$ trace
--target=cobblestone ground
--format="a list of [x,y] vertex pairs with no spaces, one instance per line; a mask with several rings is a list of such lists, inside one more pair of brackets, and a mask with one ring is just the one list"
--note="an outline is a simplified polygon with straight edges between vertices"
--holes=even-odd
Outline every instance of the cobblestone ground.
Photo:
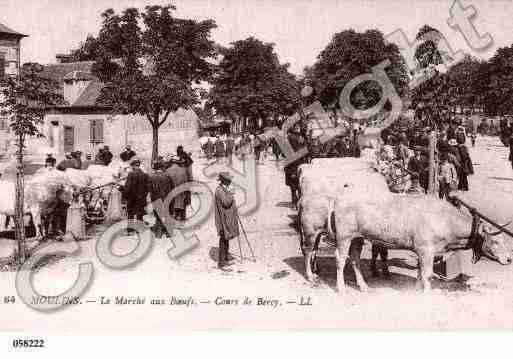
[[[34,277],[35,288],[43,295],[54,295],[65,290],[76,279],[79,263],[91,262],[94,267],[94,277],[80,304],[52,313],[41,313],[28,308],[19,300],[14,304],[1,304],[0,309],[5,329],[76,330],[110,329],[125,330],[156,329],[160,330],[191,329],[307,329],[324,328],[359,329],[404,329],[513,328],[513,266],[503,266],[485,259],[472,267],[472,277],[464,284],[433,280],[434,292],[426,296],[415,291],[416,255],[405,251],[392,251],[391,279],[371,278],[368,267],[369,245],[364,248],[364,273],[371,288],[370,293],[361,293],[354,288],[352,273],[348,271],[346,278],[351,288],[344,297],[335,293],[335,262],[330,252],[320,260],[322,282],[316,287],[306,282],[294,223],[296,213],[289,205],[289,193],[284,181],[282,168],[272,159],[257,167],[260,202],[258,210],[242,219],[257,260],[251,263],[248,247],[243,245],[244,261],[236,263],[229,274],[216,269],[217,243],[212,217],[194,231],[200,240],[199,247],[178,261],[171,261],[165,253],[172,246],[168,239],[156,240],[148,256],[135,266],[124,270],[110,270],[98,260],[95,251],[95,239],[79,242],[80,252],[42,269]],[[503,222],[513,217],[513,171],[507,159],[507,149],[495,138],[480,137],[471,152],[476,172],[470,179],[471,191],[460,195],[491,217]],[[144,305],[127,305],[101,304],[101,296],[112,298],[116,296],[137,296],[147,298]],[[0,273],[0,295],[16,295],[14,273]],[[124,236],[114,243],[113,251],[118,254],[129,253],[135,246],[136,240]],[[169,305],[169,299],[173,297],[195,299],[192,306]],[[202,174],[203,160],[198,160],[195,175],[199,180],[206,180]],[[231,242],[231,254],[239,261],[238,240]],[[6,241],[0,244],[1,255],[14,245]],[[151,299],[167,299],[167,305],[150,305]],[[277,301],[258,306],[258,298]],[[242,305],[245,297],[252,299],[253,305]],[[207,184],[213,189],[217,183],[208,179]],[[98,227],[95,234],[100,235],[106,227]],[[62,249],[70,247],[72,243],[63,243]],[[298,305],[303,301],[313,304],[308,306]]]

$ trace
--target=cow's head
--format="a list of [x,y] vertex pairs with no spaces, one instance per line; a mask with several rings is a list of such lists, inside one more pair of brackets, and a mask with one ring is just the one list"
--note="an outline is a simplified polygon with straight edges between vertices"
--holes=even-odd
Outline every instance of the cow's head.
[[[494,231],[489,224],[482,224],[480,227],[479,234],[482,238],[483,242],[482,247],[482,251],[485,256],[502,264],[505,265],[511,264],[513,260],[512,258],[512,254],[506,245],[507,238],[503,231],[499,230]],[[501,227],[508,226],[506,225]]]

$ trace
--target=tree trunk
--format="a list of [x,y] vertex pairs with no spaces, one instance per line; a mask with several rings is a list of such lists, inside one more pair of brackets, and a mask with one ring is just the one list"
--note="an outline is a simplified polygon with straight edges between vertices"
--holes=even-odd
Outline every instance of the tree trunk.
[[157,160],[158,156],[159,138],[158,133],[159,135],[159,127],[154,125],[152,125],[152,134],[153,138],[152,153],[151,162],[150,166],[154,166],[153,165]]
[[26,261],[25,239],[24,216],[24,190],[23,167],[23,148],[24,142],[21,134],[18,139],[18,143],[19,147],[17,153],[16,179],[15,190],[15,238],[18,244],[18,248],[19,264],[21,265]]

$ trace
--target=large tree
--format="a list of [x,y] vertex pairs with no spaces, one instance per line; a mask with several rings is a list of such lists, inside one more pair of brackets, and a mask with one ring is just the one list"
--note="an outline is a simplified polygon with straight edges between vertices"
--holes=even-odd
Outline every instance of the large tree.
[[15,202],[15,237],[18,242],[18,252],[20,263],[24,262],[26,258],[24,220],[24,193],[23,156],[26,145],[27,137],[41,137],[40,126],[43,122],[46,107],[63,104],[64,100],[59,93],[59,83],[42,76],[43,66],[33,63],[27,63],[22,66],[19,76],[15,77],[8,76],[0,80],[0,115],[10,118],[9,127],[17,148],[16,155],[17,165],[16,169]]
[[[318,55],[317,60],[313,66],[305,69],[306,82],[310,84],[315,90],[315,96],[325,105],[335,104],[338,108],[338,100],[342,90],[348,82],[360,75],[372,72],[372,68],[386,60],[390,60],[390,64],[385,70],[400,97],[406,93],[408,81],[408,72],[406,64],[399,51],[397,45],[386,42],[382,33],[377,30],[369,30],[362,33],[349,29],[335,34],[324,50]],[[368,81],[358,85],[351,93],[351,104],[358,109],[370,108],[380,101],[383,91],[377,82]]]
[[416,112],[416,117],[426,124],[438,124],[443,120],[448,118],[448,114],[455,104],[455,89],[451,85],[448,77],[445,73],[441,72],[439,66],[451,60],[450,55],[442,50],[440,44],[444,36],[436,29],[428,25],[423,25],[418,32],[415,38],[420,42],[415,51],[415,56],[416,67],[413,72],[414,78],[423,78],[423,81],[412,89],[411,94],[412,105]]
[[147,6],[144,11],[129,7],[119,15],[110,9],[103,13],[102,27],[98,36],[99,47],[98,54],[93,70],[105,85],[98,102],[112,107],[116,113],[143,115],[150,124],[153,130],[152,162],[156,160],[158,153],[158,131],[168,118],[169,114],[181,108],[191,108],[199,102],[200,90],[194,86],[211,78],[214,68],[209,60],[216,56],[215,46],[210,38],[211,32],[216,26],[213,20],[198,21],[177,18],[172,15],[175,6]]
[[473,111],[476,107],[480,107],[483,101],[483,92],[487,84],[487,81],[484,82],[482,76],[483,62],[471,56],[466,56],[463,60],[452,66],[446,74],[450,88],[451,104],[454,108],[455,105],[472,110]]
[[215,108],[217,114],[240,120],[244,123],[249,120],[251,127],[255,127],[256,120],[261,119],[266,123],[269,119],[277,119],[281,116],[291,115],[298,109],[300,98],[299,84],[295,76],[288,71],[289,64],[280,64],[279,60],[272,43],[265,43],[255,38],[251,37],[233,43],[227,48],[221,49],[222,59],[218,67],[218,71],[213,80],[213,86],[209,93],[207,106]]
[[71,51],[69,62],[88,61],[94,61],[99,57],[100,53],[100,47],[98,39],[89,34],[85,41],[81,43],[77,49]]
[[482,65],[480,73],[482,82],[484,78],[488,79],[485,88],[483,102],[487,113],[491,115],[500,115],[513,114],[513,45],[507,47],[499,48],[491,59],[487,63]]

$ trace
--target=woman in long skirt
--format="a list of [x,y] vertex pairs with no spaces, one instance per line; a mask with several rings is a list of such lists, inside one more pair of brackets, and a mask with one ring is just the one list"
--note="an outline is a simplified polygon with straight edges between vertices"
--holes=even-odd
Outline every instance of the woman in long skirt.
[[106,220],[109,222],[113,222],[118,221],[123,218],[122,203],[121,204],[122,195],[117,186],[114,186],[109,196],[107,209],[106,216]]
[[78,240],[85,239],[86,235],[85,222],[85,206],[81,197],[78,192],[74,192],[72,201],[67,211],[66,222],[66,228],[65,239],[71,239]]

